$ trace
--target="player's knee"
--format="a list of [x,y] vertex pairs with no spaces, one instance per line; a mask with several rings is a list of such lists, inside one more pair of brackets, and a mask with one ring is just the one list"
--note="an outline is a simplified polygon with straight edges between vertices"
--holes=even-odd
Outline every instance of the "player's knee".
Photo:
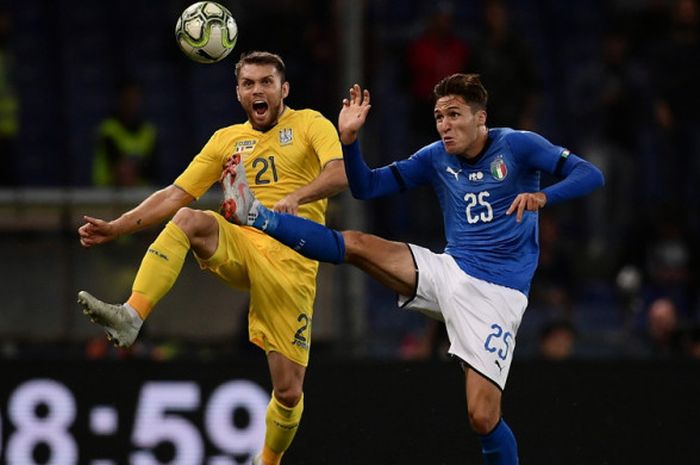
[[177,211],[172,220],[188,237],[191,241],[196,237],[201,235],[206,226],[208,217],[215,221],[212,217],[201,211],[186,207],[182,207]]
[[499,418],[498,412],[491,409],[482,408],[476,407],[478,408],[469,408],[469,420],[472,430],[480,435],[485,435],[491,432],[498,422]]
[[196,221],[196,211],[192,209],[187,207],[183,207],[178,210],[175,214],[172,219],[173,223],[174,223],[188,235],[188,231],[195,229]]
[[366,253],[367,237],[370,235],[359,231],[343,231],[342,233],[345,244],[345,261],[349,263],[355,263]]
[[300,400],[302,396],[302,387],[294,385],[283,385],[285,386],[274,387],[274,396],[280,403],[289,408],[296,406]]

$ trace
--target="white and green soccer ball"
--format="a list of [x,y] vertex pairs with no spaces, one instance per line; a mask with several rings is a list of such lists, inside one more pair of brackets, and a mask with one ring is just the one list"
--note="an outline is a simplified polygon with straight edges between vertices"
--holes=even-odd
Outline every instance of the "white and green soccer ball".
[[189,58],[200,63],[215,63],[225,58],[233,49],[237,41],[238,31],[237,25],[232,15],[228,9],[218,3],[210,1],[201,1],[193,4],[186,8],[177,21],[175,29],[176,40],[180,48]]

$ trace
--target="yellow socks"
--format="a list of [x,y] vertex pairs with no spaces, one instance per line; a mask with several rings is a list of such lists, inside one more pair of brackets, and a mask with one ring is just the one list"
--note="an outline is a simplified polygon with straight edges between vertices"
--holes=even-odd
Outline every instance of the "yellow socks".
[[290,445],[296,433],[302,414],[304,405],[303,396],[295,406],[290,408],[285,406],[278,401],[273,394],[266,413],[266,430],[265,441],[261,457],[264,465],[279,465],[283,454]]
[[127,301],[137,312],[143,320],[147,318],[152,309],[165,295],[170,290],[180,273],[186,256],[190,248],[190,243],[185,233],[174,223],[170,221],[149,248],[143,259],[133,284],[131,297]]

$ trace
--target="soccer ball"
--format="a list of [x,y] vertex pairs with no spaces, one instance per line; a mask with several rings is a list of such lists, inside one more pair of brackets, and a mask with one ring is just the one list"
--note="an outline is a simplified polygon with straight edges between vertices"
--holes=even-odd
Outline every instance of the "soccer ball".
[[186,8],[177,21],[175,29],[176,40],[180,48],[189,58],[200,63],[215,63],[225,58],[233,49],[237,41],[238,29],[235,21],[229,10],[218,3],[210,1],[201,1],[193,4]]

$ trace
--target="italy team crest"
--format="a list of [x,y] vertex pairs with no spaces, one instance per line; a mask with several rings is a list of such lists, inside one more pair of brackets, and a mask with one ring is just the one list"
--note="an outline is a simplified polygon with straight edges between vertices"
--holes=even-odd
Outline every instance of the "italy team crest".
[[284,128],[279,131],[279,141],[280,145],[287,145],[292,143],[293,141],[293,132],[291,128]]
[[497,159],[492,162],[490,166],[490,170],[492,175],[496,180],[501,181],[506,177],[508,173],[508,169],[506,164],[501,155]]

